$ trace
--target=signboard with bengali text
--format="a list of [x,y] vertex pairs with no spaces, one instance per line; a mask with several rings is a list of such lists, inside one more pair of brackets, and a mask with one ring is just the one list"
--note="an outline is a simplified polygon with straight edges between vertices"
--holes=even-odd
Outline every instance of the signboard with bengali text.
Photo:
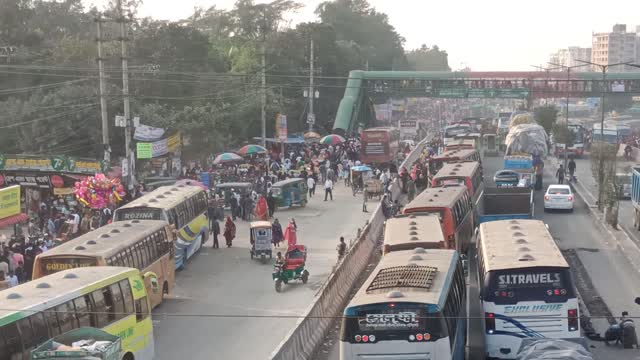
[[12,186],[0,190],[0,219],[2,219],[19,214],[21,211],[21,207],[20,186]]
[[0,171],[31,171],[54,172],[67,172],[93,175],[93,174],[106,171],[104,162],[91,159],[84,159],[71,157],[64,155],[56,155],[48,157],[31,156],[23,155],[8,155],[0,154]]

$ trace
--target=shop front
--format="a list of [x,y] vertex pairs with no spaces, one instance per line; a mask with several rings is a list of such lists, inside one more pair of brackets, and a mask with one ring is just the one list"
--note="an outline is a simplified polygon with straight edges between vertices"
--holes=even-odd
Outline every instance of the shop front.
[[90,176],[107,170],[102,162],[90,159],[81,159],[64,156],[41,157],[18,155],[0,155],[0,189],[8,187],[17,186],[21,189],[22,211],[26,213],[37,212],[41,202],[54,198],[63,198],[71,206],[76,205],[73,193],[75,182],[86,176]]

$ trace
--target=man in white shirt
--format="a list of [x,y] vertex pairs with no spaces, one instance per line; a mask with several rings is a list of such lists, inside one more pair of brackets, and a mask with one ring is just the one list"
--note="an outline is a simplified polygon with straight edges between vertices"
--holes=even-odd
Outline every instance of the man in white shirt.
[[12,287],[18,286],[19,283],[18,280],[17,276],[15,275],[13,271],[9,271],[7,279],[9,283],[9,287],[11,288]]
[[309,193],[309,197],[312,197],[315,191],[315,181],[312,176],[308,176],[307,180],[307,184]]
[[327,201],[327,196],[329,195],[331,199],[331,201],[333,201],[332,190],[333,186],[333,182],[328,176],[327,178],[324,185],[325,189],[325,196],[324,201]]

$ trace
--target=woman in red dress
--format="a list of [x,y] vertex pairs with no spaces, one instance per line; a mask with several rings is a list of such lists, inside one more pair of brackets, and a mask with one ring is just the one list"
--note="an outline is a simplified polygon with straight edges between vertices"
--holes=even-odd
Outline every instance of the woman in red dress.
[[284,235],[284,240],[288,242],[287,243],[289,248],[294,247],[297,243],[297,226],[294,219],[291,219],[285,230]]
[[236,233],[236,227],[231,218],[231,217],[228,216],[226,220],[224,231],[224,236],[228,247],[231,247],[232,243],[232,241],[235,237]]
[[268,219],[268,205],[266,200],[264,196],[260,195],[260,196],[256,204],[254,211],[254,213],[257,219],[267,221]]

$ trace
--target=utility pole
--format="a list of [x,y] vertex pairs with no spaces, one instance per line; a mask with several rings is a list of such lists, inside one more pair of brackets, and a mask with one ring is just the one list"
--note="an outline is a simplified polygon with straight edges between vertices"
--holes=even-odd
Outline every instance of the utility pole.
[[105,162],[110,163],[110,156],[109,133],[108,119],[106,97],[106,89],[104,67],[104,62],[102,50],[102,44],[104,40],[102,37],[102,26],[103,20],[99,17],[95,19],[97,27],[97,38],[96,40],[97,44],[99,79],[99,88],[101,112],[102,136],[102,141],[104,157]]
[[132,127],[130,111],[129,83],[128,72],[127,37],[126,20],[122,6],[122,0],[118,0],[117,3],[119,14],[120,36],[122,64],[122,72],[123,88],[122,90],[124,106],[125,128],[125,152],[128,177],[127,175],[126,183],[130,186],[135,185],[135,178],[133,162],[135,161],[132,156],[131,143],[131,133]]
[[261,66],[261,96],[262,100],[261,107],[262,144],[263,147],[266,147],[266,54],[265,43],[264,38],[262,43]]
[[[626,65],[637,67],[640,67],[630,62],[623,62],[611,64],[599,64],[591,62],[592,61],[576,60],[586,65],[592,65],[595,67],[599,67],[602,73],[601,100],[601,105],[600,103],[601,111],[600,138],[600,142],[604,142],[604,131],[605,109],[605,96],[608,89],[606,82],[606,75],[608,68],[613,66]],[[599,161],[598,166],[598,209],[603,210],[603,200],[604,193],[603,189],[605,185],[604,182],[604,166],[603,161]]]
[[310,63],[309,86],[309,107],[307,123],[308,122],[309,131],[313,131],[313,123],[315,118],[314,111],[314,99],[315,95],[314,88],[314,45],[313,34],[310,37]]
[[[571,69],[580,67],[587,66],[587,64],[585,64],[570,66],[559,64],[549,62],[550,65],[556,66],[561,68],[565,68],[567,71],[567,82],[566,101],[565,128],[566,136],[570,136],[571,134],[569,131],[569,100],[571,88]],[[567,172],[568,152],[568,140],[570,139],[565,139],[564,152],[564,168]]]

